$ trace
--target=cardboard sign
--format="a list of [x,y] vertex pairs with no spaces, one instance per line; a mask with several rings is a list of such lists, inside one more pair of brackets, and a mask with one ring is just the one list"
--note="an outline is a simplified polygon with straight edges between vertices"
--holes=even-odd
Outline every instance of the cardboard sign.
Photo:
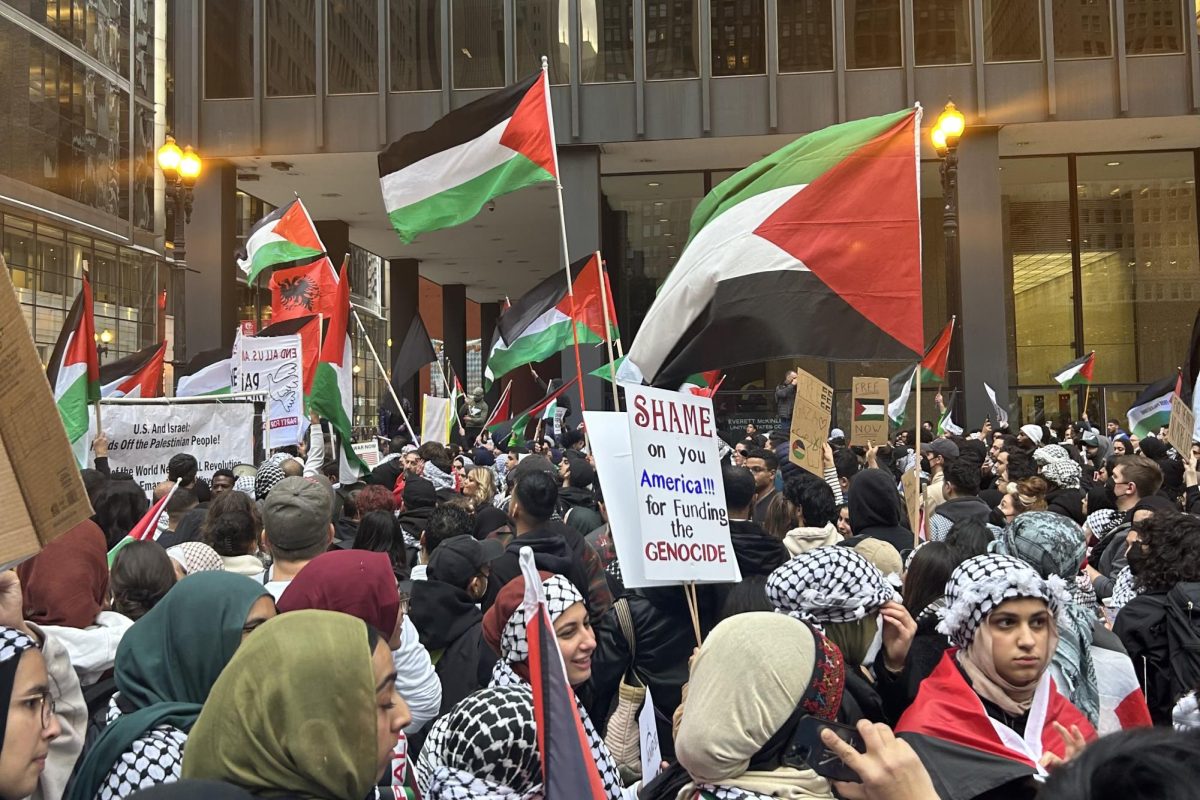
[[830,426],[833,401],[833,389],[804,370],[796,369],[796,391],[789,440],[789,460],[794,464],[818,476],[824,476],[823,452]]
[[1173,395],[1167,438],[1170,443],[1180,455],[1184,459],[1190,458],[1191,448],[1195,426],[1195,417],[1192,409],[1177,395]]
[[907,515],[911,529],[915,532],[921,530],[922,526],[921,514],[923,507],[920,485],[920,475],[919,466],[916,462],[912,469],[906,471],[902,476],[902,484]]
[[888,380],[884,378],[856,377],[852,381],[850,440],[850,445],[867,447],[871,443],[878,445],[886,443],[888,436],[888,422],[887,411],[889,391]]
[[269,337],[241,336],[238,348],[238,363],[234,392],[267,392],[268,402],[264,418],[264,441],[270,449],[301,444],[309,420],[304,410],[302,348],[300,335]]
[[[254,403],[241,401],[170,403],[102,403],[102,421],[109,443],[109,463],[112,471],[128,471],[148,496],[157,484],[167,479],[167,463],[173,455],[183,452],[193,455],[198,461],[198,475],[206,477],[216,470],[254,461]],[[94,418],[88,436],[95,437]]]
[[655,716],[655,710],[649,686],[645,686],[645,701],[638,717],[642,785],[646,785],[661,772],[662,764],[662,759]]
[[4,509],[4,522],[0,529],[0,571],[38,553],[44,545],[93,514],[76,462],[42,364],[24,318],[4,259],[0,255],[0,508]]
[[711,398],[640,386],[626,386],[633,481],[636,485],[642,547],[640,553],[648,578],[677,581],[714,580],[736,581],[741,580],[732,548],[717,444],[715,418]]

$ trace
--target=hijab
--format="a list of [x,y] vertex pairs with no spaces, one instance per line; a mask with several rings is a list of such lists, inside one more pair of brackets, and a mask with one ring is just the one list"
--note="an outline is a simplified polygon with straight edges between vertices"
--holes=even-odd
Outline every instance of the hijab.
[[281,614],[304,609],[317,609],[341,612],[361,619],[387,639],[392,636],[399,618],[400,606],[396,580],[390,558],[386,553],[357,550],[340,550],[321,554],[307,564],[289,584],[276,604]]
[[176,584],[156,606],[127,630],[118,647],[115,662],[115,681],[124,705],[134,708],[108,725],[80,764],[71,795],[75,800],[90,800],[114,764],[145,733],[164,723],[187,733],[193,727],[215,682],[239,647],[247,615],[255,602],[268,594],[264,586],[250,579],[229,572],[202,572]]
[[20,658],[27,650],[36,649],[37,645],[30,637],[16,629],[0,626],[0,751],[2,751],[6,730],[9,709],[15,684],[16,674]]
[[238,650],[214,686],[191,733],[184,755],[183,777],[224,781],[256,794],[285,794],[307,799],[356,800],[367,796],[377,780],[375,683],[368,628],[361,620],[334,611],[303,610],[277,616],[257,629]]
[[693,660],[676,743],[677,758],[695,783],[680,793],[680,797],[692,797],[697,789],[715,792],[721,789],[746,790],[775,798],[831,798],[829,783],[811,770],[780,766],[778,756],[784,751],[801,717],[807,714],[830,720],[836,717],[845,684],[841,653],[808,624],[782,614],[751,612],[726,619],[714,628]]
[[864,470],[856,475],[851,481],[848,502],[851,530],[856,536],[866,529],[883,527],[892,528],[901,527],[900,501],[895,479],[889,471],[876,468]]
[[185,576],[204,571],[224,571],[224,563],[220,555],[210,546],[198,541],[188,541],[167,549],[167,555],[181,566]]
[[857,622],[875,614],[884,604],[898,597],[894,588],[879,569],[853,548],[836,545],[816,548],[796,556],[772,572],[767,578],[766,595],[777,611],[818,624]]
[[41,625],[53,625],[82,629],[93,625],[108,595],[109,583],[106,540],[103,532],[92,520],[85,520],[49,542],[38,555],[17,567],[22,589],[25,619]]

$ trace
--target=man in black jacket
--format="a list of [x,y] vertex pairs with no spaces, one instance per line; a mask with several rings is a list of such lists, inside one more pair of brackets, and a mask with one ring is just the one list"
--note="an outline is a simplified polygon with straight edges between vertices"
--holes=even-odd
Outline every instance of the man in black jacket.
[[559,467],[559,475],[563,482],[558,495],[558,511],[565,523],[585,536],[605,523],[600,514],[595,495],[590,487],[595,480],[595,470],[579,451],[569,450],[564,452]]
[[789,370],[786,374],[783,382],[775,389],[775,398],[777,406],[777,413],[780,419],[780,428],[785,431],[790,431],[795,399],[797,374],[796,370]]
[[365,479],[365,483],[383,486],[389,490],[394,489],[397,481],[405,468],[405,461],[402,450],[411,442],[406,435],[398,435],[393,437],[390,442],[388,455],[379,463]]
[[944,469],[944,481],[946,501],[938,506],[929,523],[932,541],[943,541],[954,523],[964,519],[974,519],[982,523],[987,524],[991,511],[990,507],[978,497],[981,474],[977,463],[970,459],[962,458],[948,463]]

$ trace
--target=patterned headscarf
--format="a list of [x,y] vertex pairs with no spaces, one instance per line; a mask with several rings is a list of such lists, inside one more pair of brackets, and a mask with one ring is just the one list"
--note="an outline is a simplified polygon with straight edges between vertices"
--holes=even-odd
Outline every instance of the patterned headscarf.
[[1044,466],[1055,461],[1070,460],[1069,454],[1062,446],[1055,444],[1050,444],[1036,449],[1033,454],[1034,459],[1039,466]]
[[531,800],[542,796],[542,773],[531,692],[521,686],[487,687],[468,696],[434,724],[416,765],[418,785],[427,800]]
[[267,497],[272,488],[286,477],[279,464],[272,460],[268,460],[258,467],[254,480],[254,491],[255,499],[262,500]]
[[1089,513],[1085,520],[1085,526],[1097,539],[1101,538],[1118,525],[1122,523],[1124,518],[1121,512],[1114,509],[1099,509]]
[[435,490],[444,489],[453,489],[455,485],[455,480],[453,475],[442,470],[430,461],[426,461],[424,467],[423,476],[432,483]]
[[1141,593],[1135,586],[1131,569],[1127,564],[1118,574],[1114,582],[1111,597],[1111,608],[1118,610],[1122,608]]
[[245,494],[253,499],[255,498],[255,476],[248,475],[244,475],[236,478],[234,485],[233,490]]
[[[1044,578],[1059,576],[1072,586],[1085,556],[1086,546],[1082,530],[1069,518],[1050,512],[1027,512],[1016,517],[992,547],[995,552],[1015,557],[1030,565]],[[1088,606],[1069,600],[1064,605],[1059,627],[1059,641],[1052,660],[1065,681],[1064,694],[1095,724],[1099,718],[1099,697],[1097,680],[1091,652],[1095,614]]]
[[8,717],[8,712],[15,683],[15,677],[21,655],[27,650],[36,649],[37,645],[30,637],[15,629],[6,627],[0,627],[0,709],[4,709],[0,716],[0,750],[3,746]]
[[1004,601],[1015,598],[1034,598],[1046,601],[1052,614],[1058,616],[1065,599],[1066,584],[1058,575],[1043,579],[1030,565],[1010,556],[991,553],[971,558],[959,565],[951,575],[945,590],[946,607],[939,612],[941,617],[937,630],[949,637],[955,646],[965,650],[973,641],[976,631],[989,614]]
[[881,571],[863,556],[851,548],[834,545],[816,548],[796,556],[772,572],[767,579],[766,589],[767,597],[776,610],[817,624],[853,622],[864,619],[878,611],[884,604],[897,598],[895,590]]
[[[530,654],[526,631],[529,615],[528,610],[521,604],[509,617],[502,631],[500,643],[500,655],[511,664],[525,662]],[[572,605],[585,602],[574,585],[562,575],[555,574],[543,581],[548,612],[552,623]]]
[[208,571],[224,571],[224,564],[222,559],[209,545],[196,541],[189,541],[172,547],[167,550],[167,555],[181,566],[185,575]]
[[1041,474],[1045,479],[1059,488],[1068,489],[1079,489],[1081,485],[1082,471],[1081,465],[1071,459],[1051,461],[1041,468]]

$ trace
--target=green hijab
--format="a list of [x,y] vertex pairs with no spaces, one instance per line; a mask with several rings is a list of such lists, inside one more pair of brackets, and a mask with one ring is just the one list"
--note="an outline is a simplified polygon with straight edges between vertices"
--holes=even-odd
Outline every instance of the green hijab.
[[113,765],[143,734],[165,723],[186,732],[192,728],[214,683],[240,644],[246,618],[255,601],[268,594],[263,585],[248,578],[227,572],[202,572],[176,584],[154,608],[131,627],[120,640],[115,661],[115,681],[125,705],[131,704],[135,709],[108,725],[81,763],[69,800],[91,800]]
[[221,780],[258,795],[287,795],[324,800],[359,800],[368,795],[377,780],[375,683],[366,623],[357,618],[331,611],[303,610],[281,615],[261,626],[240,649],[216,683],[190,735],[184,755],[183,778]]

